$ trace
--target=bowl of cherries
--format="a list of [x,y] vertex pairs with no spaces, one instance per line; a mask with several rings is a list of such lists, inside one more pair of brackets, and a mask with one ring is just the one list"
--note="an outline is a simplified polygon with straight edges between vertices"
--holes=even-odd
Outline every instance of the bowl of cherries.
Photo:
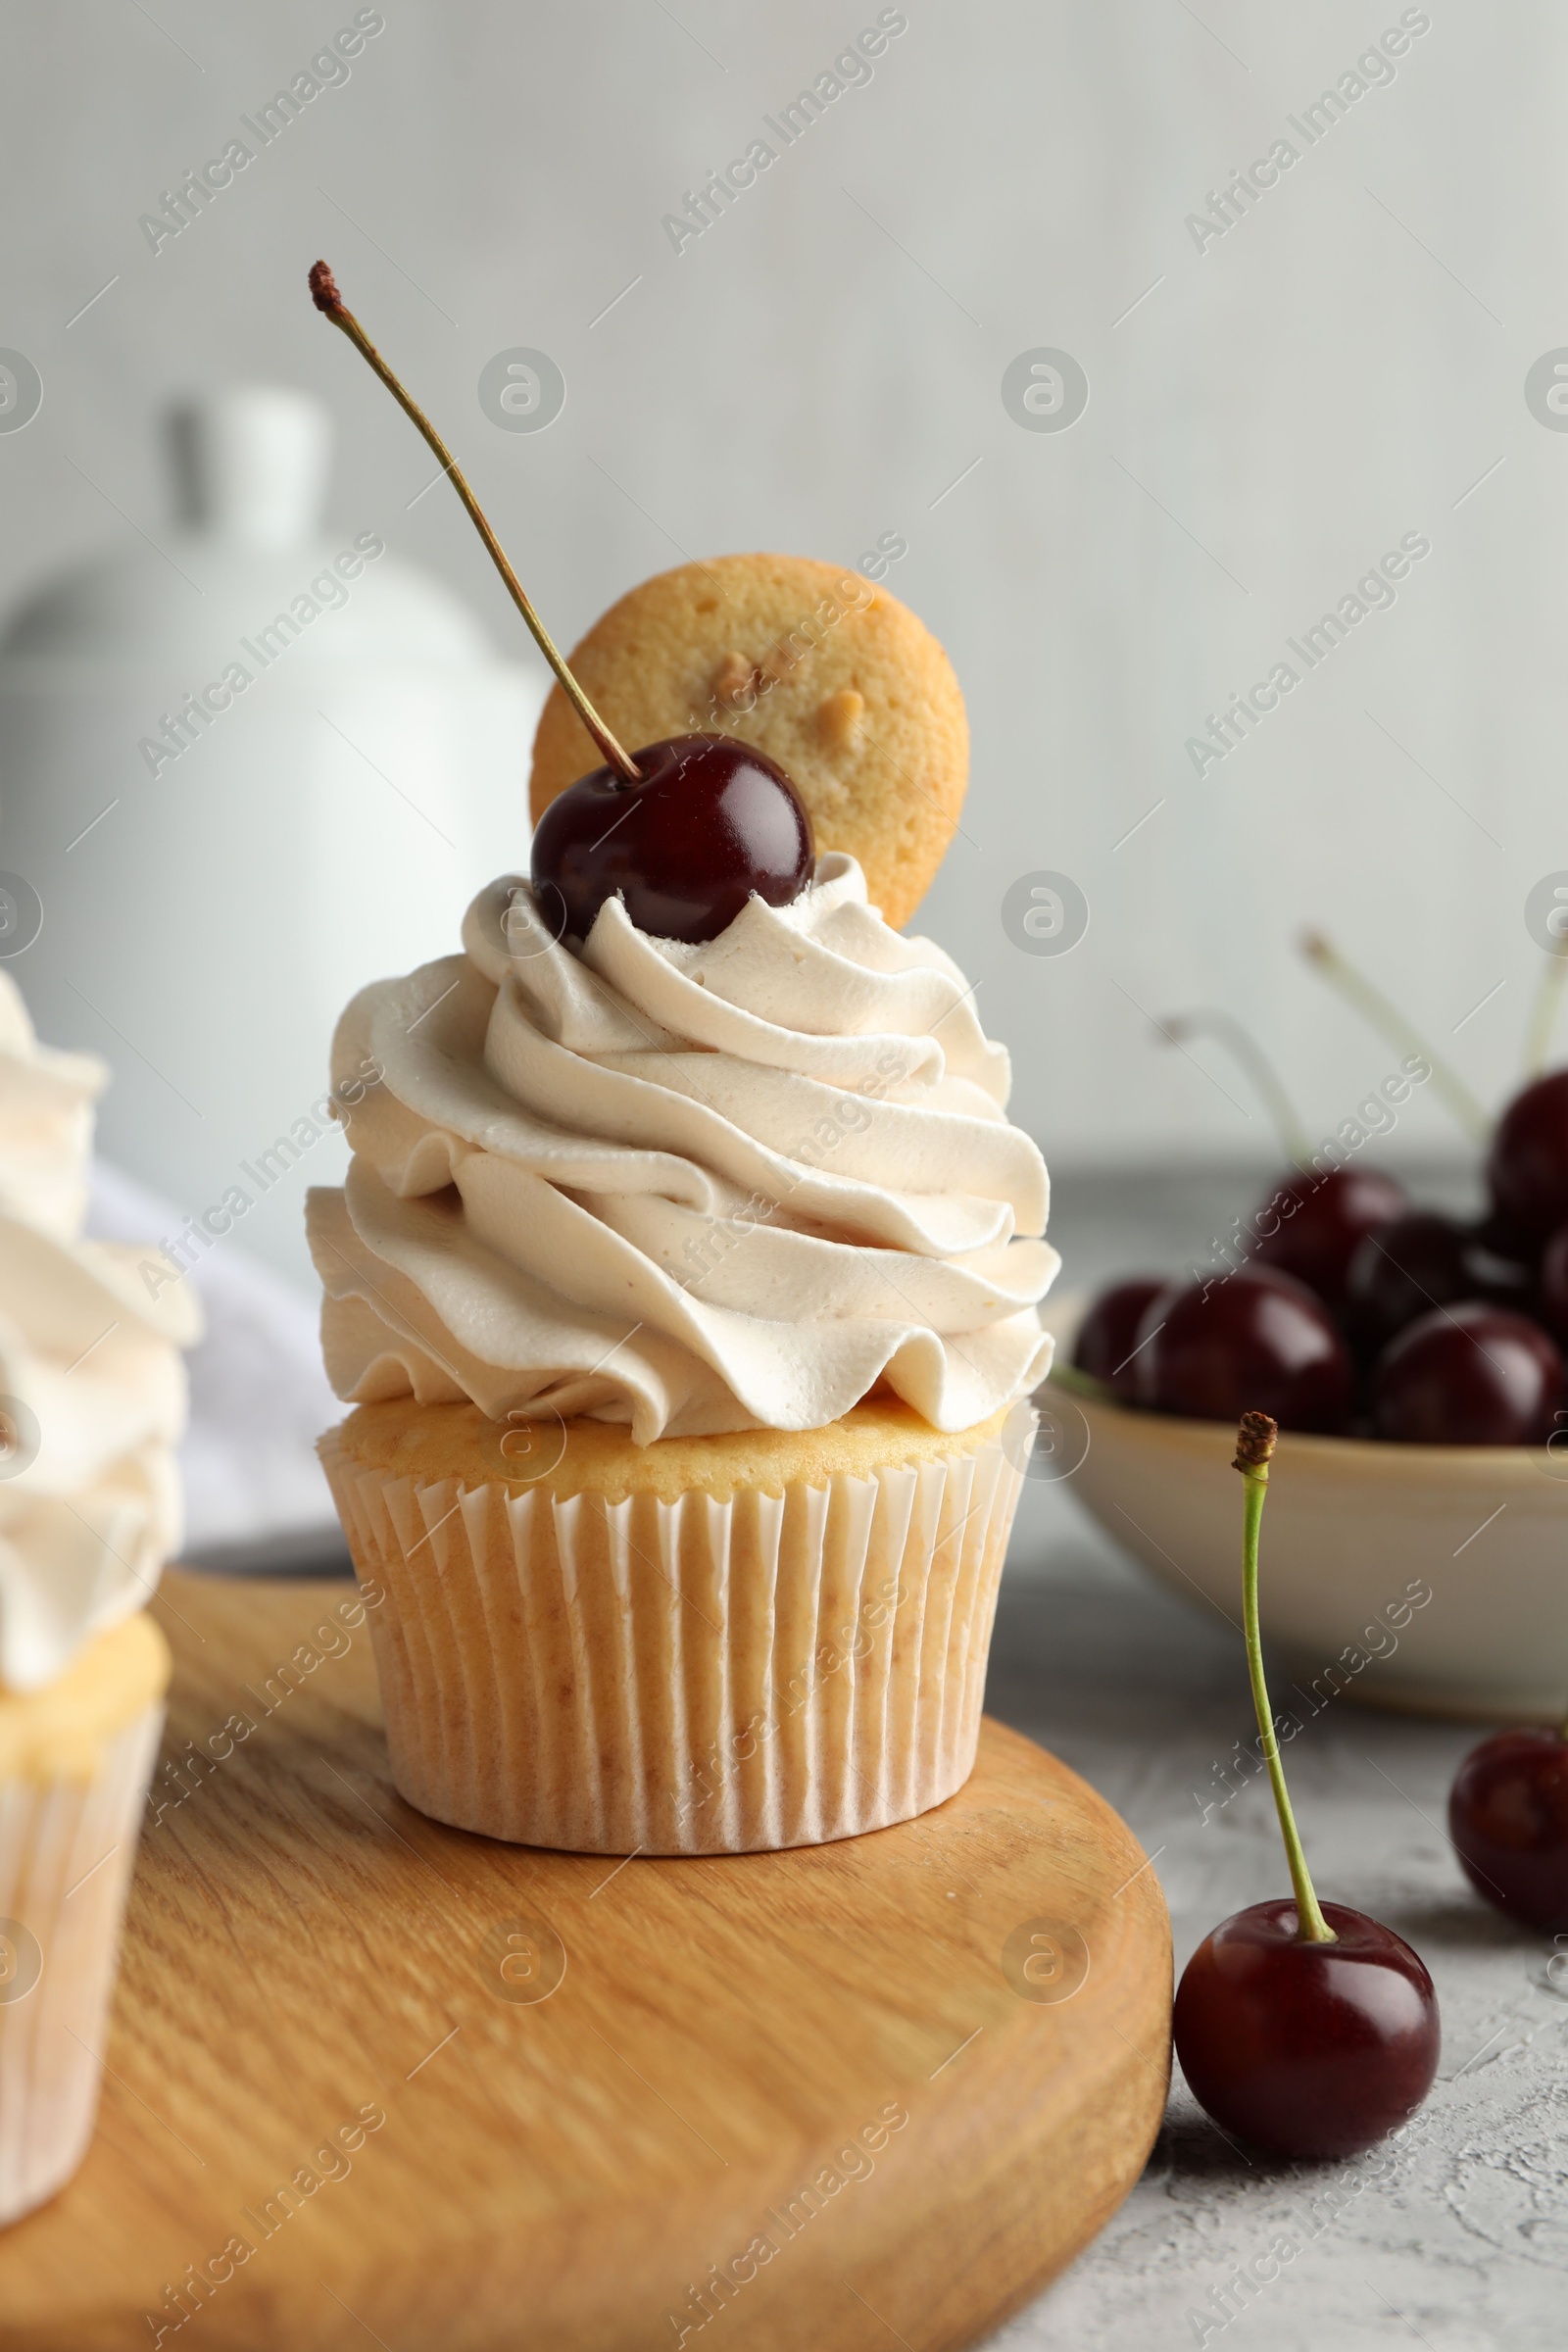
[[1274,1526],[1275,1633],[1302,1686],[1444,1715],[1520,1723],[1561,1717],[1568,1678],[1568,1067],[1536,1078],[1506,1107],[1488,1137],[1485,1214],[1470,1222],[1420,1205],[1377,1168],[1303,1158],[1265,1194],[1235,1268],[1194,1280],[1136,1275],[1100,1293],[1066,1339],[1044,1398],[1048,1415],[1083,1420],[1073,1491],[1115,1540],[1178,1591],[1231,1606],[1230,1535],[1217,1477],[1240,1412],[1258,1408],[1279,1423],[1281,1456],[1291,1464]]

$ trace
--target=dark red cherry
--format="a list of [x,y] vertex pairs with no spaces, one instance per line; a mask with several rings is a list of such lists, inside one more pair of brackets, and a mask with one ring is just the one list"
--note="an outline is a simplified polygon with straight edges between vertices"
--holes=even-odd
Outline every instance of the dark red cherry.
[[1264,1200],[1253,1217],[1251,1257],[1257,1262],[1296,1277],[1332,1305],[1344,1299],[1351,1259],[1365,1236],[1400,1216],[1409,1205],[1403,1187],[1376,1169],[1347,1166],[1320,1173],[1312,1169],[1290,1173]]
[[1401,1332],[1381,1357],[1374,1373],[1372,1406],[1377,1435],[1393,1442],[1455,1446],[1524,1446],[1544,1444],[1551,1436],[1565,1382],[1563,1357],[1543,1327],[1518,1313],[1471,1300],[1431,1311]]
[[1449,1797],[1448,1831],[1463,1869],[1479,1892],[1506,1916],[1551,1936],[1568,1935],[1568,1740],[1560,1730],[1527,1728],[1502,1731],[1475,1746],[1460,1767]]
[[1135,1395],[1136,1367],[1134,1351],[1142,1319],[1152,1300],[1174,1289],[1164,1277],[1132,1277],[1102,1292],[1087,1311],[1075,1337],[1072,1360],[1075,1367],[1130,1400]]
[[1477,1220],[1472,1229],[1478,1243],[1485,1249],[1504,1258],[1528,1264],[1534,1263],[1540,1252],[1540,1240],[1531,1238],[1508,1216],[1493,1205],[1484,1216]]
[[1440,2053],[1440,2024],[1434,1985],[1420,1957],[1393,1931],[1357,1911],[1330,1902],[1321,1907],[1337,1940],[1313,1943],[1298,1936],[1296,1901],[1282,1897],[1250,1906],[1225,1921],[1198,1947],[1183,1974],[1174,2004],[1174,2046],[1193,2094],[1222,2129],[1273,2156],[1301,2161],[1349,2157],[1373,2145],[1415,2113],[1433,2082]]
[[1265,1412],[1286,1429],[1334,1432],[1344,1425],[1350,1401],[1353,1376],[1349,1354],[1324,1304],[1302,1284],[1273,1270],[1246,1265],[1228,1279],[1203,1282],[1152,1300],[1140,1327],[1134,1368],[1136,1401],[1172,1413],[1234,1422],[1248,1409]]
[[1485,1230],[1433,1211],[1413,1210],[1365,1236],[1350,1261],[1345,1308],[1347,1325],[1357,1345],[1374,1353],[1410,1323],[1437,1306],[1471,1298],[1527,1310],[1534,1292],[1529,1265],[1499,1252]]
[[609,763],[580,778],[548,806],[534,833],[530,872],[542,913],[556,933],[585,940],[604,902],[619,893],[636,928],[655,936],[698,944],[717,937],[756,895],[777,907],[794,902],[810,878],[815,855],[810,818],[792,782],[770,758],[729,737],[690,734],[649,746],[632,756],[642,780],[631,785]]
[[1553,1235],[1542,1256],[1539,1283],[1539,1298],[1542,1315],[1560,1340],[1568,1341],[1568,1225],[1564,1225]]
[[1515,1097],[1502,1114],[1494,1131],[1488,1166],[1488,1180],[1495,1212],[1539,1245],[1568,1219],[1568,1068],[1542,1077]]
[[1467,1295],[1529,1315],[1538,1304],[1538,1282],[1533,1251],[1514,1235],[1498,1233],[1496,1220],[1488,1217],[1465,1228],[1463,1266],[1469,1287]]

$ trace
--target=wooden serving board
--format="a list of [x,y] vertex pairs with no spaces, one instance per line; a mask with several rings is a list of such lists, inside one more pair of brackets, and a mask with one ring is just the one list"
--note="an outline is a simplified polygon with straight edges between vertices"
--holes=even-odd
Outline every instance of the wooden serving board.
[[828,1847],[739,1858],[625,1861],[518,1849],[439,1827],[400,1802],[389,1781],[368,1633],[350,1584],[235,1584],[173,1573],[155,1606],[177,1653],[163,1813],[143,1832],[97,2135],[80,2175],[54,2203],[0,2236],[0,2347],[18,2352],[115,2352],[161,2343],[229,2352],[329,2352],[379,2342],[387,2352],[623,2352],[704,2342],[783,2352],[932,2352],[972,2342],[1057,2272],[1105,2221],[1144,2164],[1166,2095],[1171,1975],[1168,1925],[1155,1875],[1114,1813],[1050,1754],[989,1721],[968,1787],[923,1820]]

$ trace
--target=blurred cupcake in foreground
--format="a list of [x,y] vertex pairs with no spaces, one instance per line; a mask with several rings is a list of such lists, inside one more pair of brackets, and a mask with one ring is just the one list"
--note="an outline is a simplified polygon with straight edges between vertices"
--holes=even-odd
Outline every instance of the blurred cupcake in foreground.
[[81,1238],[94,1104],[108,1074],[96,1057],[40,1048],[15,984],[0,972],[0,2223],[14,2220],[55,2192],[77,2167],[92,2132],[122,1907],[162,1719],[170,1660],[163,1637],[142,1610],[180,1536],[173,1446],[185,1422],[185,1376],[178,1349],[200,1335],[196,1301],[183,1285],[150,1298],[135,1249]]

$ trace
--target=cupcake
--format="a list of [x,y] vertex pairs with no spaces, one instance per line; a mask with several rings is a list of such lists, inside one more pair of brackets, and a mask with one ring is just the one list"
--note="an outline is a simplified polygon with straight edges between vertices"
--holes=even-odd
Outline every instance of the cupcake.
[[[939,947],[889,928],[848,853],[810,856],[794,895],[740,887],[708,924],[659,863],[662,837],[634,838],[597,904],[537,875],[568,795],[540,823],[533,879],[503,877],[468,907],[460,954],[364,991],[338,1026],[332,1075],[353,1154],[346,1187],[309,1199],[328,1377],[359,1409],[322,1443],[323,1461],[359,1570],[387,1592],[375,1635],[394,1778],[408,1800],[444,1822],[527,1843],[618,1853],[751,1850],[845,1837],[916,1814],[952,1794],[972,1768],[997,1584],[1050,1348],[1035,1309],[1057,1265],[1044,1239],[1049,1183],[1038,1148],[1005,1120],[1007,1055],[985,1036],[963,976]],[[700,801],[705,782],[689,761],[679,791]]]
[[180,1534],[172,1449],[184,1419],[184,1372],[177,1349],[198,1335],[196,1304],[181,1285],[150,1297],[137,1250],[82,1239],[93,1104],[107,1074],[96,1058],[39,1048],[15,984],[0,972],[0,2223],[11,2222],[54,2193],[78,2166],[92,2132],[122,1907],[161,1726],[170,1663],[166,1642],[143,1609]]
[[998,1581],[1051,1348],[1036,1309],[1055,1270],[1041,1152],[1006,1120],[1007,1054],[985,1036],[963,975],[934,943],[900,935],[870,899],[865,870],[903,922],[957,822],[968,754],[961,698],[944,652],[911,612],[864,578],[793,557],[732,557],[681,567],[622,599],[565,663],[541,626],[452,458],[317,263],[312,298],[395,391],[464,500],[559,681],[535,741],[531,871],[491,884],[466,910],[462,952],[363,991],[338,1024],[331,1074],[352,1155],[345,1187],[309,1196],[327,1375],[354,1411],[320,1446],[358,1572],[384,1596],[372,1616],[393,1777],[406,1799],[442,1822],[522,1843],[615,1854],[742,1852],[836,1839],[911,1817],[949,1797],[972,1769]]

